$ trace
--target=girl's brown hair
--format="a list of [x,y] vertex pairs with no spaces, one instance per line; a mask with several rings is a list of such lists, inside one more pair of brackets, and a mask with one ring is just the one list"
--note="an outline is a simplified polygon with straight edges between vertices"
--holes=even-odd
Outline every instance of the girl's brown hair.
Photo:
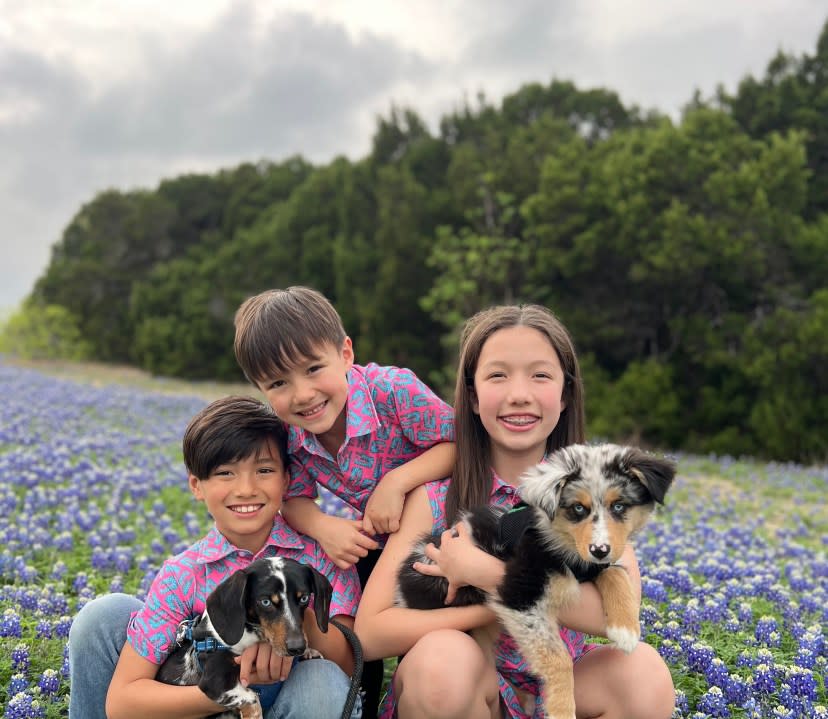
[[498,330],[520,326],[535,329],[546,337],[557,353],[564,375],[563,400],[566,406],[557,424],[547,440],[546,449],[548,453],[566,445],[583,442],[585,438],[585,420],[582,379],[574,345],[567,330],[551,311],[539,305],[529,304],[491,307],[476,314],[465,323],[460,340],[460,349],[454,403],[457,456],[446,500],[446,515],[450,522],[454,522],[458,511],[489,504],[492,481],[490,439],[478,415],[474,411],[474,376],[484,344]]

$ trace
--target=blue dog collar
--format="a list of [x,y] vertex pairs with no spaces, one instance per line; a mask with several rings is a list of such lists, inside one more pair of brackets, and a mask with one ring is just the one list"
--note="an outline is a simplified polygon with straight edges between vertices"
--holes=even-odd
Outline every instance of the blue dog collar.
[[200,620],[192,619],[186,620],[179,625],[178,638],[179,643],[186,640],[192,642],[192,645],[196,652],[209,652],[230,650],[230,646],[224,644],[212,637],[207,637],[200,639],[193,638],[193,630]]

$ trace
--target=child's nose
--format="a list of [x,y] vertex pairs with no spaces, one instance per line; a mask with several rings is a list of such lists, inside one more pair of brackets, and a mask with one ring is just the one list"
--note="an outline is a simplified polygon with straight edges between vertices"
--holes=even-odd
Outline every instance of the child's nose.
[[515,403],[524,403],[530,400],[531,395],[529,389],[528,384],[524,379],[516,378],[510,382],[508,397],[510,402]]
[[239,475],[236,487],[236,493],[242,495],[254,494],[256,490],[256,477],[255,473],[249,472],[243,472]]
[[296,383],[295,393],[294,397],[297,403],[300,403],[314,398],[314,389],[312,383],[306,380],[301,380]]

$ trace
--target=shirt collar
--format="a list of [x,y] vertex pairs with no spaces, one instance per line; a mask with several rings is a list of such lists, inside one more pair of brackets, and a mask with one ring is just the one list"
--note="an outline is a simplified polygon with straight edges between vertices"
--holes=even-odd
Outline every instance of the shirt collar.
[[[353,365],[348,372],[348,393],[346,401],[346,442],[351,438],[369,434],[375,431],[380,425],[378,414],[372,398],[370,387],[364,373],[364,368],[359,365]],[[289,429],[288,452],[293,455],[301,448],[314,452],[318,452],[321,446],[315,435],[301,428],[291,425]]]
[[[234,546],[214,525],[202,539],[195,543],[196,562],[200,564],[208,564],[220,561],[228,557],[245,551]],[[302,539],[287,523],[280,514],[277,514],[270,535],[264,545],[255,556],[254,559],[267,554],[267,547],[273,547],[277,550],[274,554],[280,554],[283,549],[302,549],[305,544]]]

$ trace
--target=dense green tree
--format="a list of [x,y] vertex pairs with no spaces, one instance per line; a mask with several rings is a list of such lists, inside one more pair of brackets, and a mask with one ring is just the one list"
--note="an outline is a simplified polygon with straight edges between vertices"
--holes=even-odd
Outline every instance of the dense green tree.
[[12,314],[0,329],[0,353],[7,354],[27,359],[71,360],[76,361],[90,359],[92,355],[91,347],[81,334],[76,317],[65,307],[58,305],[42,305],[32,302],[27,302],[18,310]]

